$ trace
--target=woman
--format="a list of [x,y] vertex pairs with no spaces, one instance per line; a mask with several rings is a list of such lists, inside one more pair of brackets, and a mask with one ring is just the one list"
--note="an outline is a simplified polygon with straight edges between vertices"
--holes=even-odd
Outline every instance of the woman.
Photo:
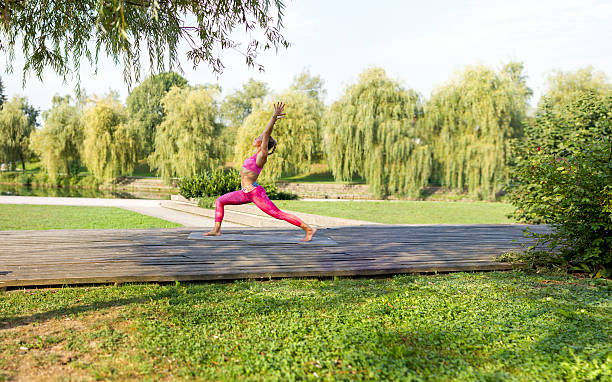
[[275,218],[286,221],[303,229],[307,235],[301,241],[310,241],[317,230],[309,226],[294,215],[286,213],[278,209],[270,200],[267,196],[263,187],[256,182],[257,179],[263,167],[267,161],[268,156],[274,152],[277,144],[276,140],[271,135],[276,120],[285,117],[284,109],[285,105],[280,103],[274,105],[274,111],[273,116],[261,135],[254,139],[253,146],[257,148],[255,154],[244,161],[241,171],[241,190],[228,193],[216,199],[215,206],[215,227],[204,236],[219,236],[221,224],[223,219],[225,205],[233,205],[244,204],[252,202],[263,211],[269,215]]

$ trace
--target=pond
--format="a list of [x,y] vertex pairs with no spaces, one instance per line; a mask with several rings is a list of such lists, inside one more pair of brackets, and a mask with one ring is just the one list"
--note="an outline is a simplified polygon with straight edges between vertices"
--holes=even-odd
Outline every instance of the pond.
[[169,200],[172,193],[164,192],[159,192],[144,190],[104,190],[90,189],[68,188],[58,188],[30,187],[0,184],[0,195],[5,196],[30,196],[53,197],[74,197],[99,198],[143,199]]

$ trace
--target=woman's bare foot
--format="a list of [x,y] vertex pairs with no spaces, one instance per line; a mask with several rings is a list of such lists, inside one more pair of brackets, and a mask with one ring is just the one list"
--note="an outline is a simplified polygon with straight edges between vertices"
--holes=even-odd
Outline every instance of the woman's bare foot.
[[312,237],[313,237],[317,230],[316,228],[308,227],[304,230],[306,231],[306,235],[304,239],[301,239],[301,241],[311,241]]
[[214,230],[212,230],[207,233],[203,234],[203,236],[221,236],[220,231],[217,231],[213,229]]

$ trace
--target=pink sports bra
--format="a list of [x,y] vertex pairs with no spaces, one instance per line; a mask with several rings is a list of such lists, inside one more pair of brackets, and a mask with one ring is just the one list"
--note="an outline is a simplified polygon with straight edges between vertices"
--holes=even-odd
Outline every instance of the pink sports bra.
[[262,167],[257,166],[256,161],[257,154],[254,154],[254,155],[246,159],[243,164],[243,168],[254,172],[258,174],[262,171]]

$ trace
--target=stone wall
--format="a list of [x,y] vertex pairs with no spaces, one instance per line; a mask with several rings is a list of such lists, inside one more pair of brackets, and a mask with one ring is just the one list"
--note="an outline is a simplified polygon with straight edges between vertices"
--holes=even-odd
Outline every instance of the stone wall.
[[333,184],[301,183],[278,182],[277,184],[280,191],[296,194],[301,198],[335,199],[373,199],[374,197],[369,191],[369,186],[365,185]]
[[[276,182],[280,191],[296,194],[301,198],[334,199],[372,199],[376,198],[369,192],[369,187],[365,185],[334,184],[318,183],[300,183]],[[116,184],[110,185],[113,189],[136,190],[178,193],[178,188],[166,185],[159,178],[146,178],[124,177],[117,180]]]

